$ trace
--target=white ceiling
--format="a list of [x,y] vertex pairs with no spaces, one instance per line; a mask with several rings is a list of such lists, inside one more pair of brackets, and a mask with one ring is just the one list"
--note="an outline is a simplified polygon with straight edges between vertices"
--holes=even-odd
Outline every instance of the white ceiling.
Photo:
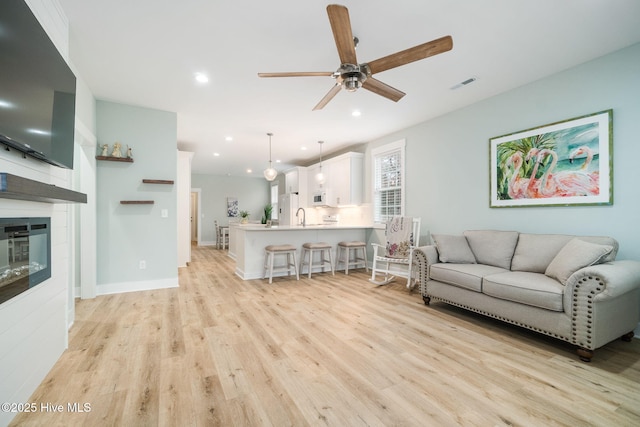
[[[352,94],[342,90],[322,111],[311,111],[334,84],[332,77],[258,78],[257,72],[312,71],[335,71],[340,64],[326,10],[327,0],[258,0],[236,1],[210,0],[59,0],[70,22],[70,58],[97,99],[177,112],[179,149],[194,152],[193,172],[245,176],[249,167],[257,177],[268,166],[269,148],[267,132],[272,132],[274,167],[281,171],[295,164],[307,164],[319,159],[319,140],[324,140],[323,155],[389,134],[622,48],[640,42],[640,0],[482,0],[341,0],[349,9],[353,33],[361,41],[356,49],[359,62],[367,62],[449,34],[455,43],[452,51],[374,75],[378,79],[408,94],[397,103],[362,89]],[[206,84],[195,83],[194,75],[198,72],[206,73],[211,80]],[[450,88],[472,76],[478,80],[455,91]],[[361,117],[352,117],[353,110],[361,110]]]

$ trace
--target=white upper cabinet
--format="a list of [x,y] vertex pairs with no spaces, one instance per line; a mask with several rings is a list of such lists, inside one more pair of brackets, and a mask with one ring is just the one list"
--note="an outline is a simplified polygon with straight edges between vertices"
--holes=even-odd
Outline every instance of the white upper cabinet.
[[316,176],[319,171],[319,163],[307,167],[309,196],[313,195],[314,192],[321,189],[327,192],[329,199],[326,203],[330,206],[358,205],[362,203],[363,195],[363,169],[364,155],[361,153],[349,152],[322,162],[322,170],[324,177],[324,182],[321,186],[316,179]]
[[306,200],[307,188],[307,168],[303,167],[295,167],[285,172],[285,193],[298,193],[300,196],[300,200]]

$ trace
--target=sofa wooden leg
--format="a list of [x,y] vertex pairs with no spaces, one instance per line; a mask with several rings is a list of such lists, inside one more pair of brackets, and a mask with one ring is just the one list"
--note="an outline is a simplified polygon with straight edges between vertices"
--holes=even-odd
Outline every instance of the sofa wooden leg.
[[593,350],[585,349],[587,348],[578,347],[577,352],[578,355],[580,359],[584,362],[590,362],[592,357],[593,357]]
[[630,342],[634,336],[634,332],[632,331],[629,332],[621,337],[622,340],[626,342]]
[[425,305],[429,305],[431,300],[431,298],[427,296],[422,295],[424,296],[422,297]]

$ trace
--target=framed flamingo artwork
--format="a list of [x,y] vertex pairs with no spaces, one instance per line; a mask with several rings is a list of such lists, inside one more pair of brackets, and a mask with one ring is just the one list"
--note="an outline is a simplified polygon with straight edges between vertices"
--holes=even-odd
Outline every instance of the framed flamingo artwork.
[[613,109],[600,112],[542,126],[490,139],[490,207],[504,207],[559,206],[578,205],[611,205],[613,201],[612,174],[613,169],[612,160],[613,138],[612,120]]

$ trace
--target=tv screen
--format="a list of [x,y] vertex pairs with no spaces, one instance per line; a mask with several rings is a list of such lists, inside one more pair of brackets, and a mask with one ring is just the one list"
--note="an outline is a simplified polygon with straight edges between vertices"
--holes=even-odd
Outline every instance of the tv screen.
[[76,78],[24,0],[0,0],[0,143],[34,157],[60,167],[73,169],[73,162],[75,107]]

